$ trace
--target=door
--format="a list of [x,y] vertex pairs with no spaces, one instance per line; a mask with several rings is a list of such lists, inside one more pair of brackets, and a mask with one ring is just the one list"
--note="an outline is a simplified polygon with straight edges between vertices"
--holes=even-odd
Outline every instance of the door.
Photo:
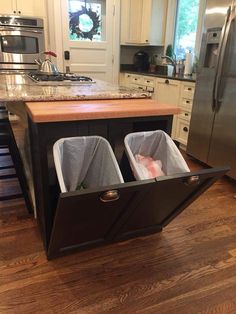
[[116,36],[118,42],[119,38],[119,34],[113,34],[114,28],[114,16],[115,14],[113,1],[105,0],[61,0],[63,41],[64,61],[64,71],[69,71],[94,78],[112,82],[113,78],[113,65],[114,61],[113,50],[113,37]]
[[222,50],[224,50],[224,44],[225,46],[225,50],[221,57],[218,74],[220,79],[218,82],[218,103],[216,108],[216,112],[208,159],[208,164],[214,166],[228,164],[231,168],[229,175],[236,179],[236,162],[235,158],[236,138],[236,96],[236,40],[235,36],[236,32],[236,24],[235,17],[236,13],[235,8],[232,14],[232,18],[226,31],[226,37]]
[[213,96],[214,88],[218,65],[218,59],[223,35],[225,31],[226,13],[232,1],[230,0],[225,1],[219,0],[208,0],[207,5],[205,19],[205,30],[202,36],[202,40],[199,63],[199,73],[197,79],[193,105],[187,149],[188,154],[208,164],[208,157],[213,124],[214,122],[215,116],[213,100]]

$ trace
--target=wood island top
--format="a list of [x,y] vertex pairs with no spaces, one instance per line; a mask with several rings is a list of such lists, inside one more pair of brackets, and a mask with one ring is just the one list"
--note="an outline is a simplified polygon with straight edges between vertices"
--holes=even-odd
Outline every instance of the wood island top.
[[88,120],[108,119],[119,118],[154,116],[172,115],[180,113],[180,109],[176,106],[172,105],[160,104],[156,100],[148,99],[112,99],[110,100],[100,100],[78,101],[64,101],[42,102],[27,102],[26,105],[27,111],[31,119],[36,123],[65,121]]

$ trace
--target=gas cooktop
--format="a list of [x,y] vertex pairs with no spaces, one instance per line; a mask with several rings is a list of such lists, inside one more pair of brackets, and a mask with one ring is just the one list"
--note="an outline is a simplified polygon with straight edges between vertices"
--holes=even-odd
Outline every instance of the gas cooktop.
[[56,86],[61,85],[83,85],[96,83],[92,78],[85,76],[81,76],[76,74],[70,73],[60,73],[56,75],[49,75],[38,72],[31,72],[27,74],[28,77],[36,83],[40,85],[52,85]]

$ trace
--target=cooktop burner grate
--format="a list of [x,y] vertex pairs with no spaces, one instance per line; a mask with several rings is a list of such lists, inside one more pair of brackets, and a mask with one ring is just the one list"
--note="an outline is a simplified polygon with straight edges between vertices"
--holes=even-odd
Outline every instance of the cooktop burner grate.
[[81,76],[76,74],[66,73],[60,73],[57,75],[48,75],[43,73],[37,72],[32,72],[28,73],[28,75],[33,81],[38,83],[43,82],[49,82],[47,83],[54,82],[64,82],[68,84],[73,83],[71,82],[83,83],[95,83],[95,82],[92,78],[85,76]]

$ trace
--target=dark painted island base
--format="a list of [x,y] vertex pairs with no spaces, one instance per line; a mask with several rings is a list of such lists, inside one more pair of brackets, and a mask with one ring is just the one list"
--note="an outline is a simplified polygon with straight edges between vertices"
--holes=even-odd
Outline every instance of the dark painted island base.
[[[148,180],[134,182],[130,168],[124,153],[124,138],[129,132],[144,131],[161,129],[170,134],[172,122],[172,116],[159,116],[157,117],[133,118],[85,121],[39,123],[35,123],[29,118],[29,129],[35,193],[38,222],[40,227],[47,256],[50,259],[78,250],[82,250],[104,244],[123,240],[133,237],[159,232],[165,226],[207,189],[221,176],[226,172],[228,168],[202,170],[195,172],[185,173]],[[85,135],[99,135],[108,139],[114,151],[126,182],[122,184],[94,189],[88,189],[72,192],[60,193],[52,157],[52,146],[59,138]],[[107,202],[103,202],[103,195],[109,191],[117,190],[120,198]]]

